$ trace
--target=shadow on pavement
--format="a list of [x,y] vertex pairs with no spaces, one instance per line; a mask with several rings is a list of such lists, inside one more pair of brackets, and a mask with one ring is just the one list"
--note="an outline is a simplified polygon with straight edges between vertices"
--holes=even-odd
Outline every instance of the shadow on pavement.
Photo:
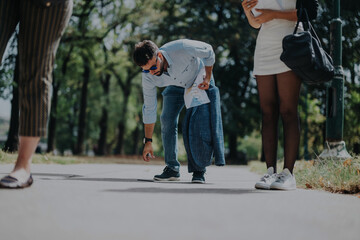
[[[89,181],[108,182],[151,182],[163,184],[189,184],[194,185],[194,183],[192,183],[189,181],[155,181],[152,179],[148,179],[128,178],[93,178],[77,176],[76,177],[70,176],[71,177],[66,177],[62,180],[68,180],[75,181],[73,180],[82,181]],[[43,180],[53,180],[50,178],[40,178]],[[212,185],[212,183],[206,183],[206,185]]]
[[[67,178],[78,177],[82,177],[81,175],[71,174],[54,173],[32,173],[32,176],[49,177],[62,177]],[[8,172],[4,173],[0,173],[2,175],[7,175],[10,173]]]
[[80,175],[72,174],[49,173],[48,173],[32,173],[33,176],[41,177],[38,179],[45,180],[59,180],[59,178],[57,177],[61,177],[60,181],[61,180],[70,180],[87,181],[91,181],[110,182],[154,182],[154,180],[150,179],[146,179],[126,178],[94,178],[84,177]]
[[109,182],[153,182],[153,180],[151,179],[145,179],[127,178],[91,178],[82,177],[78,178],[68,178],[64,180],[71,180],[88,181],[92,181]]
[[131,188],[127,189],[114,189],[104,190],[105,192],[126,193],[166,193],[187,194],[232,194],[236,195],[240,194],[259,193],[260,193],[260,191],[253,189],[248,189],[228,188]]
[[[131,193],[154,193],[187,194],[234,194],[232,195],[255,193],[263,193],[267,191],[262,190],[262,191],[254,189],[226,188],[195,188],[191,187],[187,188],[167,188],[153,187],[151,188],[147,187],[145,188],[114,189],[104,190],[104,192]],[[152,179],[126,178],[96,178],[84,177],[80,175],[72,174],[50,173],[32,173],[33,176],[37,176],[42,180],[59,180],[82,181],[112,182],[135,182],[139,183],[144,182],[151,182],[165,184],[185,184],[194,186],[198,186],[200,184],[195,184],[188,181],[155,181]],[[209,186],[213,185],[213,183],[207,183],[202,186]]]
[[[110,182],[151,182],[167,184],[190,184],[194,185],[191,182],[187,181],[155,181],[152,179],[127,178],[103,178],[105,177],[100,178],[96,178],[92,177],[92,178],[88,177],[84,177],[80,175],[72,174],[47,173],[34,173],[31,175],[36,176],[41,178],[38,179],[45,180],[59,180],[58,176],[62,178],[60,180],[85,181],[89,181]],[[212,183],[207,183],[208,186]]]
[[[195,185],[189,181],[165,181],[159,182],[161,181],[155,181],[152,179],[147,179],[129,178],[96,178],[78,177],[67,177],[69,178],[64,178],[64,180],[71,180],[86,181],[90,181],[109,182],[150,182],[166,184],[190,184]],[[210,185],[212,183],[207,183],[207,185]]]
[[33,176],[40,176],[55,177],[73,178],[74,177],[83,177],[80,175],[72,174],[68,174],[52,173],[32,173]]

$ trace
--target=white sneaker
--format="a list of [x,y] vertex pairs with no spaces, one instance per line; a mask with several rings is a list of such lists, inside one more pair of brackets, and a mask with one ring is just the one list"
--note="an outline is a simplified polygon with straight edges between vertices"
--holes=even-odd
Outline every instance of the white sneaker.
[[270,189],[283,190],[295,190],[296,188],[296,182],[295,178],[287,168],[285,168],[281,173],[277,175],[276,180],[270,185]]
[[277,174],[275,172],[274,174],[274,169],[273,167],[269,167],[266,174],[255,184],[255,188],[260,189],[264,189],[269,190],[270,188],[270,186],[276,179]]

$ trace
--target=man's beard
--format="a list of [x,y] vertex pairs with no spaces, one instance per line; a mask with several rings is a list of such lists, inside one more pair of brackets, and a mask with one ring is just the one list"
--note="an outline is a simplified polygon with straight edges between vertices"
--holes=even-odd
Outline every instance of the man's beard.
[[158,71],[155,73],[153,74],[156,76],[161,76],[163,74],[164,70],[164,62],[161,62],[160,66],[159,71]]

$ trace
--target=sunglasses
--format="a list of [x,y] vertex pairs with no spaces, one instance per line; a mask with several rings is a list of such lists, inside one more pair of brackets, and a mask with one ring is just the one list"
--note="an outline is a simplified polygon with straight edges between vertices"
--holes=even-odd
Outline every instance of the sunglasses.
[[149,73],[151,69],[152,70],[156,70],[157,68],[158,57],[156,54],[156,62],[152,67],[151,66],[149,70],[144,70],[143,68],[142,72],[147,73]]

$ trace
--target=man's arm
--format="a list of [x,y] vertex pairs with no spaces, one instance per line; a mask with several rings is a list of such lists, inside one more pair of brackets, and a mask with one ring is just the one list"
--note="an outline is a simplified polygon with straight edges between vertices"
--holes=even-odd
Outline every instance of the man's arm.
[[205,76],[203,82],[200,84],[199,84],[198,88],[204,90],[208,89],[209,87],[213,66],[205,66]]
[[204,80],[199,86],[199,88],[205,90],[209,88],[209,85],[211,78],[213,66],[215,62],[215,54],[211,45],[207,43],[199,41],[193,40],[184,40],[184,49],[192,56],[201,58],[204,62],[205,66],[205,75]]
[[[145,143],[143,151],[143,160],[149,162],[150,160],[150,158],[154,158],[155,157],[153,153],[152,143],[153,142],[149,141]],[[155,123],[151,123],[153,124],[144,124],[145,138],[149,138],[151,139],[153,134]]]
[[[143,73],[142,80],[144,103],[142,113],[143,111],[143,117],[145,136],[147,138],[152,138],[153,133],[156,120],[157,108],[157,95],[156,86],[153,85],[148,77],[148,75],[144,74]],[[149,162],[150,158],[154,158],[152,144],[152,142],[146,142],[144,146],[143,153],[143,160]]]

